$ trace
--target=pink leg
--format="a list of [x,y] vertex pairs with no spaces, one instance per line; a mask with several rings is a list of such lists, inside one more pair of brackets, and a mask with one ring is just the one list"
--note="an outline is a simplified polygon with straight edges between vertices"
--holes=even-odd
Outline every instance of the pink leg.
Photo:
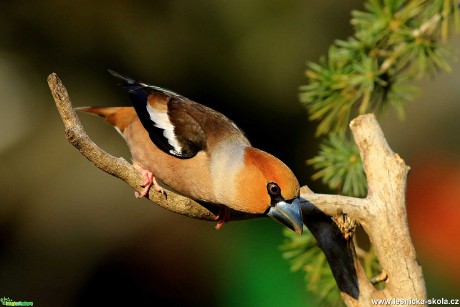
[[216,231],[217,230],[221,229],[223,225],[229,221],[230,217],[230,211],[227,207],[223,206],[220,206],[219,208],[219,212],[216,217],[215,220],[219,221],[215,227]]
[[155,176],[154,178],[153,176],[153,185],[156,191],[162,193],[160,194],[165,194],[164,189],[160,186],[156,180]]
[[135,191],[135,197],[138,198],[142,198],[146,196],[151,186],[153,185],[156,191],[162,193],[163,195],[164,191],[158,183],[153,175],[153,173],[143,168],[136,164],[134,164],[134,167],[144,176],[145,180],[145,182],[140,186],[144,188],[141,192],[139,192]]

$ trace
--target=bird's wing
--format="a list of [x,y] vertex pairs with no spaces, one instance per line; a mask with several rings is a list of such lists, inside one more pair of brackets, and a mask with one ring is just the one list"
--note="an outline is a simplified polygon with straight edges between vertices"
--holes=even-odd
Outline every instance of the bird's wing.
[[132,103],[144,127],[148,132],[151,140],[156,146],[166,153],[181,159],[186,159],[194,157],[198,152],[206,149],[206,137],[202,127],[196,118],[196,114],[202,106],[192,102],[186,98],[172,91],[166,89],[136,81],[130,78],[113,71],[109,70],[111,74],[123,80],[122,87],[128,91]]

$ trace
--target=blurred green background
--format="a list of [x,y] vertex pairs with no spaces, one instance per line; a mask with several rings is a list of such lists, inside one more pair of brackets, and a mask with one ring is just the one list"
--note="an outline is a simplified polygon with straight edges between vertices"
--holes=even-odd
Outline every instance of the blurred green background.
[[[279,157],[292,168],[302,183],[324,192],[324,187],[310,180],[312,169],[304,163],[319,149],[314,135],[314,123],[307,122],[307,114],[298,101],[298,87],[306,82],[304,75],[305,62],[317,60],[334,40],[351,36],[350,10],[362,8],[362,1],[239,0],[229,1],[196,0],[192,1],[17,1],[3,0],[0,4],[0,172],[0,297],[9,297],[15,301],[33,301],[35,306],[150,305],[254,306],[306,306],[315,301],[306,291],[302,273],[292,274],[278,247],[283,240],[281,226],[265,219],[230,223],[217,232],[211,223],[193,220],[166,211],[145,200],[136,200],[129,186],[91,166],[65,139],[62,124],[47,86],[46,77],[52,72],[57,72],[67,87],[75,106],[130,105],[126,95],[105,69],[111,68],[148,83],[166,87],[224,113],[242,127],[254,145]],[[460,65],[453,63],[453,73],[420,82],[422,94],[407,107],[407,120],[401,124],[390,111],[381,124],[390,144],[412,167],[408,190],[409,219],[413,238],[426,278],[430,297],[460,297],[460,243],[460,120]],[[97,118],[81,115],[89,134],[100,146],[114,155],[130,159],[125,143],[113,129]],[[460,39],[453,38],[454,48],[460,48]]]

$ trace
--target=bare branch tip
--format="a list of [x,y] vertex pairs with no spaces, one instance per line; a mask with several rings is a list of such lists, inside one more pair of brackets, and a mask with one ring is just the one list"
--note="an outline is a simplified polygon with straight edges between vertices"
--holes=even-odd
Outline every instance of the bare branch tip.
[[53,72],[54,73],[52,73],[47,77],[47,81],[50,87],[54,87],[60,80],[57,74]]
[[376,118],[374,113],[369,113],[367,114],[363,114],[358,116],[350,122],[349,126],[352,128],[356,127],[362,124],[362,122],[371,120],[375,120]]
[[303,194],[311,194],[314,192],[307,186],[305,185],[300,188],[300,193]]

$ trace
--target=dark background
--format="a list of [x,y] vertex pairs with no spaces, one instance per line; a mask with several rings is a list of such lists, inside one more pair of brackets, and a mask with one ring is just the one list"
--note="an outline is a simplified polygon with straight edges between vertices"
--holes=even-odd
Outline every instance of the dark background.
[[[298,87],[305,83],[305,62],[318,60],[335,39],[345,39],[353,32],[349,22],[351,9],[362,9],[362,1],[239,0],[231,1],[56,1],[4,1],[0,3],[0,193],[0,296],[17,301],[33,301],[35,306],[148,305],[267,306],[305,306],[311,301],[301,273],[291,273],[278,248],[283,240],[281,226],[267,219],[231,223],[215,232],[212,223],[192,220],[166,211],[145,200],[137,200],[127,185],[93,167],[65,140],[62,124],[47,86],[46,77],[52,72],[57,72],[67,87],[75,106],[129,105],[127,97],[106,70],[111,68],[148,83],[166,87],[224,113],[242,127],[254,145],[279,157],[294,170],[300,182],[323,192],[327,190],[317,182],[311,183],[312,169],[304,163],[319,150],[314,136],[314,124],[308,121],[306,112],[298,101]],[[381,124],[390,144],[412,167],[408,190],[409,219],[413,237],[426,278],[430,297],[460,297],[459,231],[460,213],[460,104],[460,66],[454,62],[452,72],[419,82],[422,90],[416,101],[408,104],[406,122],[398,122],[390,111]],[[116,156],[130,157],[126,145],[113,129],[97,118],[81,115],[90,136],[103,148]],[[453,39],[454,46],[459,47],[459,39]]]

